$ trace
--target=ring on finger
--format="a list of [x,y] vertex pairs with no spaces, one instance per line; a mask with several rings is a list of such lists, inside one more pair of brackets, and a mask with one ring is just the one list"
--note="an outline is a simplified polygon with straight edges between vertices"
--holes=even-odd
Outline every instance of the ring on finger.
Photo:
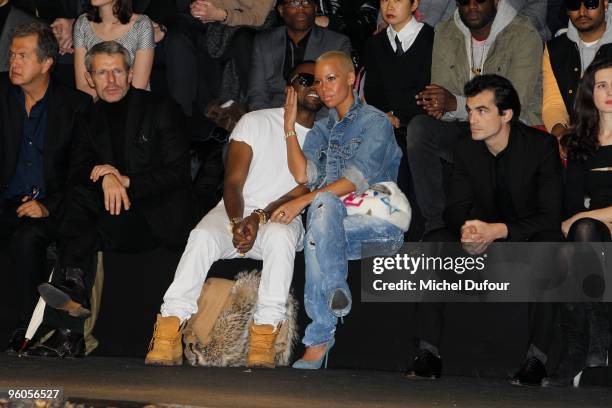
[[285,211],[281,211],[279,214],[281,218],[285,217],[286,214]]

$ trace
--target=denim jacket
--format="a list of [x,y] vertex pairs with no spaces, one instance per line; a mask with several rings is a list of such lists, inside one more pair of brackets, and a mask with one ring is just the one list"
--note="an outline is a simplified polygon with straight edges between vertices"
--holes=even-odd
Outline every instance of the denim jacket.
[[312,190],[326,186],[342,178],[346,178],[355,185],[357,194],[363,193],[370,185],[386,181],[397,181],[398,169],[402,153],[396,142],[393,129],[385,114],[373,107],[361,101],[358,95],[354,92],[354,103],[340,121],[336,109],[330,109],[328,118],[317,121],[306,137],[303,147],[303,152],[307,160],[308,189]]

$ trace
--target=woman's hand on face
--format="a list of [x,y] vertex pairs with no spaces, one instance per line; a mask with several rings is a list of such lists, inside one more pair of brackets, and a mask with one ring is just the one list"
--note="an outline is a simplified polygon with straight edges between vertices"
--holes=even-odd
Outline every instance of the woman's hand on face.
[[297,118],[297,93],[292,86],[286,86],[286,99],[284,113],[284,126],[285,134],[291,131],[295,131],[295,125]]
[[272,214],[271,221],[284,224],[289,224],[295,217],[299,215],[302,211],[309,203],[300,197],[287,202],[278,207]]

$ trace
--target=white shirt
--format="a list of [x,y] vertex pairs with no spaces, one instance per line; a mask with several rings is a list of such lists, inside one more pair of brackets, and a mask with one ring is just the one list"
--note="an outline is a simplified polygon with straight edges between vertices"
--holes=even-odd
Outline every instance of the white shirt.
[[[240,141],[248,144],[251,148],[253,153],[249,170],[243,189],[243,195],[245,207],[245,216],[249,214],[255,209],[259,208],[263,209],[271,202],[279,198],[297,186],[295,181],[288,168],[286,143],[284,139],[284,108],[276,108],[256,111],[245,114],[239,121],[230,136],[230,140]],[[304,127],[296,122],[295,127],[300,147],[302,146],[307,133],[310,129]]]
[[413,16],[409,22],[398,32],[397,32],[389,25],[386,30],[389,41],[393,50],[396,51],[396,44],[395,40],[396,34],[401,42],[403,51],[405,52],[411,47],[419,33],[424,24],[417,21]]
[[593,61],[599,49],[599,45],[601,38],[597,40],[592,42],[585,42],[580,39],[581,46],[578,47],[579,49],[581,64],[581,76],[586,69]]

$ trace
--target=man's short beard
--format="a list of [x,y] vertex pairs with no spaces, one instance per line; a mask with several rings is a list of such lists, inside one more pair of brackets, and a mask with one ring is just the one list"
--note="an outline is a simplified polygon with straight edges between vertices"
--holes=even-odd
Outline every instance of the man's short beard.
[[605,19],[602,19],[601,23],[599,24],[591,19],[591,24],[585,27],[579,27],[572,22],[572,23],[576,29],[578,31],[582,33],[586,33],[595,31],[605,24]]
[[470,29],[471,30],[479,30],[485,27],[489,24],[493,22],[495,18],[497,10],[495,8],[490,18],[485,23],[483,20],[483,23],[477,26],[470,26],[464,17],[460,14],[459,13],[460,18],[464,25]]

